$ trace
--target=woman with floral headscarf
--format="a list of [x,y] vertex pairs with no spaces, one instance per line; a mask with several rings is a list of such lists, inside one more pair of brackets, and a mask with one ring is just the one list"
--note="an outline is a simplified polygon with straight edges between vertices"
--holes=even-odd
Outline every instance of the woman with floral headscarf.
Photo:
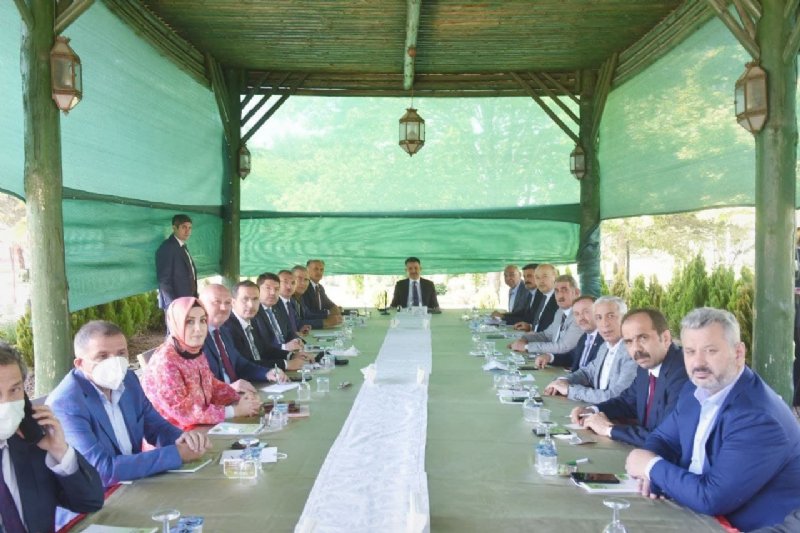
[[170,334],[162,345],[157,348],[144,370],[142,385],[147,396],[158,412],[169,421],[183,430],[197,424],[216,424],[234,416],[251,416],[258,413],[261,401],[256,394],[247,393],[242,396],[227,384],[215,378],[202,351],[202,347],[208,331],[206,310],[198,299],[190,296],[174,299],[166,311],[166,318]]

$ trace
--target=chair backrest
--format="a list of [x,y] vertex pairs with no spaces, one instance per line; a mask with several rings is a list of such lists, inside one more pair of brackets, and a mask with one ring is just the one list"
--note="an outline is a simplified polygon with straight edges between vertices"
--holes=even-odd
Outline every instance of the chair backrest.
[[147,365],[149,361],[156,349],[154,348],[137,355],[137,359],[141,368],[144,369]]

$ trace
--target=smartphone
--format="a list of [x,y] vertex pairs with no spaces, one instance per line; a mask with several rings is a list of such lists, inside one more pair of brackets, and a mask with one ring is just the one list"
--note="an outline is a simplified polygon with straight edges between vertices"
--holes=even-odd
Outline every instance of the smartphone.
[[611,473],[594,473],[576,472],[571,474],[572,479],[577,482],[612,484],[619,484],[620,482],[619,478],[615,475]]
[[19,426],[19,429],[22,434],[25,441],[35,445],[45,437],[45,431],[33,417],[33,411],[31,402],[26,393],[24,396],[24,416]]

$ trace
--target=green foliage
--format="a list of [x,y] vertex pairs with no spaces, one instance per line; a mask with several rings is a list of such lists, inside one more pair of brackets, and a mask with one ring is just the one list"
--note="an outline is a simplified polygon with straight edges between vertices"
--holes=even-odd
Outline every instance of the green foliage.
[[448,292],[447,291],[448,288],[446,283],[437,283],[433,286],[435,286],[435,291],[438,297],[439,296],[444,295]]
[[600,292],[601,296],[611,295],[610,289],[607,283],[605,278],[601,275],[600,284]]
[[647,289],[650,306],[657,309],[661,308],[663,297],[664,299],[664,289],[659,282],[656,276],[652,275]]
[[728,306],[728,310],[733,313],[740,325],[741,338],[747,349],[746,361],[750,364],[752,355],[753,319],[754,287],[754,277],[752,272],[747,267],[743,267],[740,273],[740,277],[733,285],[731,292],[732,296]]
[[634,280],[629,292],[628,301],[628,305],[630,309],[649,307],[653,307],[650,301],[650,295],[647,289],[644,276],[639,274]]
[[617,296],[627,301],[629,289],[627,281],[625,277],[625,272],[620,268],[615,274],[612,284],[610,288],[610,294]]
[[708,282],[708,301],[710,306],[723,309],[728,309],[731,300],[734,296],[735,275],[732,267],[726,267],[719,264],[712,272]]
[[12,322],[13,323],[7,323],[0,326],[0,340],[12,345],[16,343],[17,336],[16,335],[16,324]]
[[18,321],[16,327],[16,348],[20,353],[24,362],[31,368],[33,367],[34,356],[33,345],[33,338],[31,326],[31,314],[29,309]]

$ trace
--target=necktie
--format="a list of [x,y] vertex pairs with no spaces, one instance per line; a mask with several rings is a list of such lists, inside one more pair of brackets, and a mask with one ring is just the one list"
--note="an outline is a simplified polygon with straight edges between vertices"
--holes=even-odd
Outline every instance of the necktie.
[[190,253],[187,245],[185,243],[182,247],[187,257],[192,273],[193,293],[196,297],[197,291],[197,275],[196,268]]
[[255,344],[253,333],[253,329],[252,325],[248,324],[245,328],[245,335],[251,350],[252,355],[255,360],[261,360],[260,354]]
[[535,308],[532,315],[533,320],[532,325],[532,329],[536,330],[537,327],[540,320],[540,315],[541,315],[547,299],[546,295],[542,295],[542,298],[535,304]]
[[[13,498],[0,469],[0,517],[2,518],[4,530],[10,532],[21,532],[26,530],[17,509]],[[0,448],[0,467],[2,464],[5,449]],[[9,466],[13,467],[9,456]]]
[[316,297],[318,305],[318,310],[322,310],[321,292],[319,283],[318,284],[314,286]]
[[654,374],[649,373],[649,381],[648,396],[643,424],[646,427],[652,405],[655,391],[656,382],[656,378]]
[[271,308],[267,308],[266,311],[271,327],[277,339],[281,344],[285,343],[285,339],[275,316]]
[[291,301],[284,301],[283,303],[287,313],[290,325],[294,333],[299,330],[294,314],[294,307]]
[[584,347],[579,363],[579,368],[585,366],[587,362],[588,357],[594,343],[594,335],[588,334],[585,336]]
[[557,342],[559,339],[561,334],[563,333],[566,320],[567,316],[566,314],[562,314],[560,325],[553,342]]
[[227,375],[231,382],[237,381],[237,377],[233,366],[230,360],[221,337],[220,330],[216,328],[213,333],[215,344],[220,355],[221,361]]
[[418,291],[418,282],[413,280],[412,285],[412,306],[419,306],[420,304],[420,299]]

